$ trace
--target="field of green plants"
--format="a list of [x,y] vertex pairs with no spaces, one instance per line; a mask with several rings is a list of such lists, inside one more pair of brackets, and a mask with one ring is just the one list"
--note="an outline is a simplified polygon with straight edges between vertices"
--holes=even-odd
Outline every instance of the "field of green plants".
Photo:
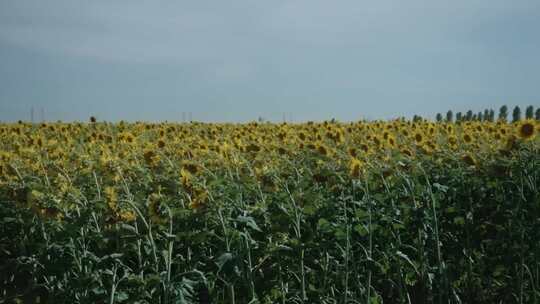
[[88,123],[0,124],[0,303],[458,303],[540,303],[540,135],[540,123],[531,119],[509,123],[505,121],[416,122],[403,120],[345,123],[335,122],[292,124],[255,123],[243,124],[106,123],[93,121]]

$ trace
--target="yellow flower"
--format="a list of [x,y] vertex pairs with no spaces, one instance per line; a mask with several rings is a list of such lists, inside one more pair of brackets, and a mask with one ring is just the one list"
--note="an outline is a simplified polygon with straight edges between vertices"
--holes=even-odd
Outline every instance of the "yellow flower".
[[321,144],[317,146],[317,152],[322,155],[325,156],[329,155],[328,154],[328,150],[326,146],[322,144]]
[[125,210],[121,212],[118,215],[121,220],[125,222],[131,222],[136,220],[136,216],[134,212],[132,211],[127,211]]
[[104,189],[104,193],[109,207],[112,211],[116,211],[117,207],[118,196],[116,191],[114,187],[108,186],[107,185]]
[[464,142],[468,144],[472,142],[473,140],[472,136],[468,133],[465,133],[463,136],[463,138]]
[[203,190],[197,189],[194,194],[191,198],[189,205],[190,208],[194,209],[199,210],[205,207],[207,202],[208,196],[207,190]]
[[154,193],[149,196],[148,201],[148,210],[150,217],[151,220],[155,223],[161,224],[166,222],[166,218],[164,212],[162,202],[162,196],[156,193]]
[[362,169],[362,162],[356,158],[352,158],[349,165],[349,173],[351,177],[356,178],[360,176]]
[[531,120],[525,120],[521,122],[520,122],[517,127],[517,134],[519,138],[526,140],[530,140],[534,138],[535,136],[535,123]]
[[152,150],[146,150],[143,154],[144,159],[146,163],[150,166],[154,166],[159,160],[159,156]]
[[463,155],[462,160],[467,164],[470,166],[476,166],[477,164],[477,162],[473,155],[469,153],[467,153]]
[[456,137],[452,135],[453,136],[449,136],[448,138],[448,141],[450,145],[457,145],[457,143],[458,141]]
[[40,200],[44,198],[45,195],[39,191],[37,190],[32,190],[28,192],[27,196],[27,200],[26,202],[28,207],[34,207],[35,204],[39,203]]
[[420,132],[416,132],[414,136],[414,141],[419,145],[423,143],[424,139],[424,137],[422,133]]
[[388,136],[387,140],[388,144],[391,148],[395,148],[396,146],[396,140],[394,136],[390,135],[391,136]]
[[408,157],[412,157],[413,155],[412,151],[411,150],[407,148],[403,148],[402,150],[401,148],[401,153],[407,156]]
[[183,166],[182,170],[184,170],[194,175],[195,175],[200,172],[200,166],[194,162],[187,162],[183,164]]

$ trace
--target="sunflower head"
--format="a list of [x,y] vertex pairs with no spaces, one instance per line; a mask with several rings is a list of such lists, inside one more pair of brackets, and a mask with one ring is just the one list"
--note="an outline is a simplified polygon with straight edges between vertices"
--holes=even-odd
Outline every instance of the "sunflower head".
[[200,166],[196,163],[194,162],[187,162],[183,164],[182,169],[194,175],[198,174],[201,170]]
[[207,206],[208,198],[208,193],[206,190],[196,189],[191,197],[189,205],[190,208],[195,210],[199,210],[203,209]]
[[401,151],[402,154],[408,157],[413,157],[413,154],[411,150],[407,148],[403,148]]
[[451,145],[457,145],[458,140],[457,139],[456,137],[452,135],[453,136],[449,136],[448,139],[448,143]]
[[106,198],[107,204],[112,211],[116,211],[117,209],[118,196],[116,191],[114,187],[108,186],[107,185],[104,189],[104,193]]
[[390,136],[387,138],[387,142],[389,146],[393,148],[397,146],[396,140],[394,136]]
[[328,149],[325,145],[321,143],[316,146],[316,150],[320,155],[327,156],[329,153]]
[[472,142],[473,140],[472,136],[468,133],[465,133],[463,136],[463,141],[468,144]]
[[134,212],[133,211],[125,210],[118,213],[118,217],[123,221],[126,222],[132,222],[136,220],[136,216]]
[[27,201],[27,206],[32,207],[36,204],[38,204],[40,200],[44,198],[45,196],[43,193],[37,190],[32,190],[27,192],[26,203]]
[[148,201],[148,212],[150,216],[150,218],[154,223],[161,224],[165,223],[166,221],[165,205],[163,204],[163,200],[161,196],[157,193],[154,193],[149,196]]
[[534,138],[536,134],[535,125],[533,121],[531,120],[527,120],[520,122],[517,127],[517,133],[518,137],[524,140],[530,140]]
[[477,165],[477,161],[472,154],[468,153],[467,153],[462,156],[462,160],[468,165],[471,166],[475,166]]
[[159,162],[160,158],[159,155],[153,150],[151,149],[144,151],[143,156],[145,161],[149,166],[153,166],[157,164]]
[[424,141],[424,135],[420,132],[416,132],[414,135],[414,139],[415,143],[419,145],[423,143]]
[[356,158],[352,158],[349,165],[349,172],[350,176],[354,178],[358,178],[360,175],[362,171],[362,162]]
[[366,144],[362,144],[361,143],[360,148],[363,152],[367,154],[370,150],[370,147]]

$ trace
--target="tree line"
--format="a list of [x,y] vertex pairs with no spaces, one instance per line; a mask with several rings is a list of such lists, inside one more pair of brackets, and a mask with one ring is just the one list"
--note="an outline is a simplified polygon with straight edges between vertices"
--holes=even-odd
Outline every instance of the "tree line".
[[[509,120],[509,111],[508,106],[504,105],[500,107],[497,118],[494,109],[486,109],[475,114],[471,109],[464,113],[462,112],[458,112],[454,115],[452,110],[447,111],[445,118],[442,113],[437,113],[436,118],[436,122],[447,122],[478,121],[488,121],[492,122],[496,120],[516,122],[522,120],[522,113],[519,106],[515,106],[512,112],[511,120]],[[536,109],[530,104],[525,111],[525,119],[535,119],[540,121],[540,108]],[[422,120],[422,117],[415,115],[412,121],[417,121]]]

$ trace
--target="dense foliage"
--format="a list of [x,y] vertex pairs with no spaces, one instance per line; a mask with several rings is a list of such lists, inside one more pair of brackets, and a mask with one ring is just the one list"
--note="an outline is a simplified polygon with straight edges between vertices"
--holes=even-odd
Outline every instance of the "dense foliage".
[[6,302],[97,303],[539,303],[540,291],[540,149],[539,123],[529,120],[515,122],[414,122],[399,120],[383,122],[279,124],[263,123],[238,124],[100,123],[88,123],[0,124],[0,298]]

